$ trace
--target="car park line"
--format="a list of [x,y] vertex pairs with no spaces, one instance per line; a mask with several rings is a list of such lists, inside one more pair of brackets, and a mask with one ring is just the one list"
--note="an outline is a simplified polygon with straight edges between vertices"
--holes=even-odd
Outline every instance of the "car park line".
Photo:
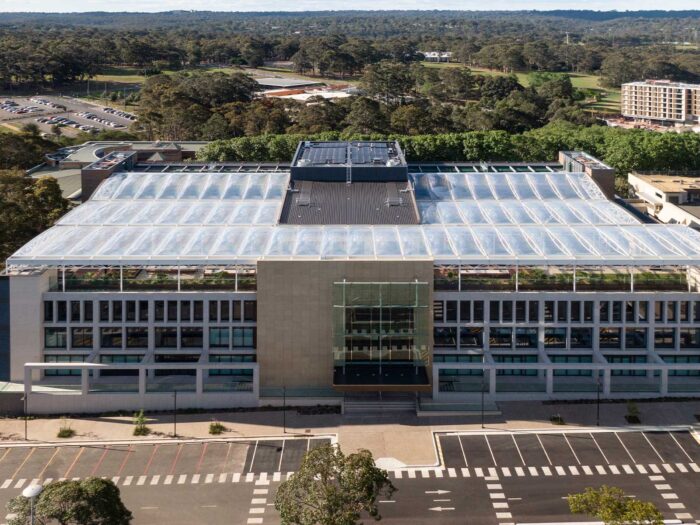
[[518,445],[514,434],[511,434],[512,439],[519,456],[521,461],[524,467],[526,464],[526,463]]
[[469,466],[464,448],[462,441],[460,436],[457,436],[463,458],[465,463],[465,467],[467,467]]
[[496,459],[488,439],[488,436],[484,435],[485,440],[492,458],[494,465],[494,466],[498,466],[497,463]]
[[630,458],[632,462],[632,463],[636,464],[636,461],[625,444],[624,443],[619,436],[617,432],[614,432],[615,435],[623,447]]
[[664,459],[648,438],[645,433],[641,432],[642,435],[650,446],[654,451],[661,461],[662,463],[666,463]]
[[37,477],[43,480],[44,474],[49,467],[55,457],[59,454],[60,450],[58,446],[54,452],[54,453],[46,464],[38,475]]
[[667,432],[670,436],[682,451],[686,457],[687,457],[690,462],[694,462],[692,458],[681,444],[673,434],[672,432]]
[[16,470],[12,476],[12,478],[15,478],[21,470],[22,468],[29,459],[32,456],[36,449],[32,448]]
[[184,444],[179,444],[178,446],[178,450],[171,466],[169,473],[169,475],[173,475],[174,474],[176,465],[180,457]]
[[132,445],[129,445],[127,451],[119,469],[116,475],[120,478],[122,471],[123,471],[130,456],[132,452]]
[[581,465],[581,461],[579,460],[578,456],[575,451],[566,435],[567,434],[563,434],[564,438],[570,449],[574,457],[579,465]]
[[81,446],[71,464],[66,471],[63,477],[68,478],[70,474],[70,473],[73,469],[81,456],[85,450],[85,448]]
[[543,451],[550,466],[552,465],[552,462],[542,442],[540,437],[536,434],[537,439]]
[[109,449],[108,447],[105,447],[101,457],[100,458],[96,464],[91,472],[91,475],[94,476],[97,471],[105,458]]
[[607,457],[595,438],[596,437],[592,434],[594,433],[589,433],[593,441],[601,454],[601,455],[608,465],[610,465],[610,463]]
[[153,448],[153,450],[144,470],[144,475],[147,475],[152,462],[155,455],[157,451],[160,446],[160,444],[155,444]]
[[283,459],[285,446],[286,440],[283,440],[282,444],[282,448],[278,465],[277,471],[281,471],[282,459]]

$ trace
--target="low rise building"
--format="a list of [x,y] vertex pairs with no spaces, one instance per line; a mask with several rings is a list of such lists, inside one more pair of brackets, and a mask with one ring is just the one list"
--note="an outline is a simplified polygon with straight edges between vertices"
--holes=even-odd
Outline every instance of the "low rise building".
[[621,112],[624,117],[636,120],[669,124],[692,124],[700,121],[700,85],[675,82],[664,80],[648,80],[626,83],[621,86]]
[[628,174],[628,182],[637,197],[643,202],[646,213],[660,222],[674,224],[682,224],[700,230],[700,175],[691,176],[633,173]]
[[406,162],[397,142],[302,142],[291,164],[122,162],[97,187],[88,200],[8,258],[11,380],[23,384],[30,413],[100,412],[121,409],[168,409],[175,390],[182,408],[217,408],[282,404],[353,403],[353,396],[400,395],[424,410],[478,401],[483,393],[488,400],[610,398],[700,395],[700,299],[697,268],[700,264],[700,232],[681,225],[643,224],[605,195],[614,173],[582,152],[562,153],[562,162],[520,163]]

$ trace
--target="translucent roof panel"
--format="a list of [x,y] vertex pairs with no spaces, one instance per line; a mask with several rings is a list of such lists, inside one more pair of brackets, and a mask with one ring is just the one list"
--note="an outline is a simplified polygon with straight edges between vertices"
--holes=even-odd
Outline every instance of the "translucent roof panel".
[[410,174],[420,218],[420,225],[312,225],[296,226],[279,224],[279,216],[289,183],[289,173],[180,171],[176,172],[120,173],[110,176],[98,188],[90,200],[64,216],[57,224],[19,249],[8,260],[8,265],[39,265],[202,264],[253,264],[262,259],[346,259],[395,260],[425,258],[444,263],[550,264],[700,265],[700,233],[680,225],[640,224],[633,215],[606,198],[595,183],[586,174],[553,172],[464,170],[441,165],[432,172]]

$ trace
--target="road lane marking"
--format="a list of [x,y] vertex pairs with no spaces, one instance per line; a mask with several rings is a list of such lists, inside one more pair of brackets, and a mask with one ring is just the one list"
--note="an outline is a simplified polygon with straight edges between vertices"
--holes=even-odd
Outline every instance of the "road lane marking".
[[550,466],[552,466],[552,462],[538,434],[535,434],[536,437],[543,451]]
[[687,473],[688,471],[684,464],[680,463],[675,463],[676,466],[681,473]]
[[281,471],[282,462],[285,448],[286,440],[284,438],[282,447],[277,471]]
[[689,465],[693,471],[697,473],[700,472],[700,466],[699,466],[694,462],[692,463],[689,464]]
[[117,476],[121,476],[123,470],[132,452],[132,445],[129,445],[127,451],[119,469],[118,473],[117,471]]
[[672,490],[670,485],[668,484],[657,484],[656,483],[655,488],[660,491],[665,490]]
[[172,484],[173,479],[173,475],[167,475],[165,478],[164,483],[165,485],[169,485]]
[[91,472],[91,476],[94,476],[100,466],[105,458],[108,451],[108,447],[104,447],[104,450],[100,458],[97,463],[94,467]]
[[539,476],[539,472],[538,472],[536,467],[528,467],[528,472],[529,470],[530,475],[535,476]]
[[619,475],[621,473],[616,465],[609,465],[609,468],[611,472],[615,475]]
[[628,474],[633,474],[634,472],[634,471],[629,465],[625,464],[626,465],[622,465],[623,470]]
[[241,475],[240,473],[234,473],[232,476],[232,483],[237,483],[240,481]]
[[11,477],[12,479],[16,478],[18,474],[21,470],[22,468],[28,460],[33,454],[35,452],[36,448],[31,448],[29,452],[25,458],[19,466],[15,471]]
[[545,466],[543,467],[541,467],[545,476],[552,476],[552,473],[550,468]]
[[23,488],[21,487],[26,483],[26,479],[24,478],[20,479],[19,479],[14,486],[15,489]]
[[54,453],[41,471],[38,475],[39,479],[43,478],[46,471],[57,454],[59,453],[60,449],[61,448],[57,447]]
[[[202,447],[202,451],[195,472],[198,473],[200,472],[200,469],[208,447],[209,442],[203,444],[205,445]],[[251,463],[251,469],[252,467],[252,461]]]
[[667,464],[662,464],[662,467],[669,473],[675,473],[671,465]]
[[0,487],[1,489],[5,489],[9,487],[12,482],[12,479],[6,479]]
[[566,472],[563,467],[559,466],[555,466],[555,471],[556,471],[558,475],[566,475]]
[[[639,473],[642,474],[646,474],[648,473],[644,466],[640,464],[639,463],[636,467]],[[651,469],[651,464],[650,467]],[[655,470],[654,472],[656,472]],[[654,466],[655,468],[655,465]]]
[[194,474],[191,479],[191,484],[198,484],[200,479],[200,475],[198,474]]
[[593,441],[607,464],[610,465],[610,463],[607,457],[598,443],[593,434],[594,433],[589,433]]
[[504,476],[505,477],[511,477],[512,475],[510,469],[507,467],[502,467],[501,469]]
[[641,432],[642,435],[645,439],[649,445],[654,451],[659,458],[662,463],[666,462],[665,461],[664,459],[648,438],[644,432]]
[[494,455],[490,444],[487,435],[484,435],[485,440],[486,442],[494,464],[494,466],[498,466]]
[[172,464],[170,469],[169,474],[173,475],[174,473],[175,467],[179,459],[183,447],[183,443],[178,446],[178,450]]
[[11,448],[7,448],[5,451],[5,452],[0,459],[0,462],[2,462],[12,449]]
[[617,432],[614,432],[614,434],[623,447],[633,463],[636,463],[636,461],[630,452],[627,447],[621,439]]
[[222,473],[219,475],[218,482],[221,483],[225,483],[227,480],[228,473]]
[[186,474],[181,474],[178,479],[178,484],[183,484],[186,482],[187,476]]
[[85,448],[81,447],[75,457],[73,461],[65,473],[63,477],[68,478],[70,474],[70,473],[76,464],[78,460],[82,454],[85,450]]
[[125,486],[130,486],[133,479],[133,476],[127,476],[124,481],[123,484]]
[[453,478],[457,476],[456,471],[454,468],[448,468],[448,477]]
[[209,484],[213,482],[213,479],[214,475],[210,473],[206,475],[204,483],[207,484]]
[[576,466],[568,466],[568,468],[572,475],[576,476],[580,475],[580,474]]
[[465,467],[468,467],[468,463],[467,459],[463,445],[461,441],[461,438],[458,434],[458,440],[463,458],[465,463]]
[[280,472],[275,472],[273,475],[273,480],[274,482],[278,482],[281,481],[281,477],[282,473]]
[[662,493],[661,495],[663,499],[668,500],[673,500],[678,499],[678,498],[677,494],[673,493]]
[[514,434],[511,434],[512,439],[514,443],[519,456],[521,460],[523,466],[527,465],[522,454],[517,443],[517,441]]
[[151,480],[150,485],[156,485],[158,484],[160,479],[160,475],[154,475]]
[[160,445],[161,444],[156,444],[153,446],[153,450],[151,455],[145,467],[143,474],[147,475],[152,462],[155,455]]
[[516,473],[517,476],[525,476],[525,473],[523,468],[521,467],[514,467],[514,469]]
[[566,435],[567,434],[563,434],[564,438],[568,445],[570,449],[578,464],[580,465],[581,463],[571,444]]
[[[251,462],[249,466],[248,473],[252,472],[252,470],[258,445],[258,440],[256,440],[252,456],[251,457]],[[307,443],[307,453],[308,451],[308,441]]]
[[592,475],[593,473],[592,469],[588,466],[584,466],[586,465],[582,466],[582,469],[586,475]]
[[653,464],[651,464],[650,463],[649,468],[654,474],[660,474],[661,472],[657,465]]
[[596,465],[595,467],[599,475],[606,475],[607,473],[602,465]]
[[689,455],[685,449],[676,438],[672,432],[667,432],[677,445],[682,451],[691,463],[692,461],[693,463],[693,458]]
[[475,468],[475,475],[478,477],[484,477],[483,471],[482,468]]

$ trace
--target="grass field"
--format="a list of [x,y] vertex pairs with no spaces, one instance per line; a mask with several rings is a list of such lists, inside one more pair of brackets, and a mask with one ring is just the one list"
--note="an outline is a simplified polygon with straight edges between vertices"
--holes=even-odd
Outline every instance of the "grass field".
[[[599,77],[595,75],[572,73],[568,73],[573,86],[580,89],[589,89],[598,93],[601,97],[600,101],[584,105],[584,107],[593,111],[608,114],[619,113],[620,109],[620,93],[619,89],[601,87],[599,83]],[[471,71],[478,74],[496,76],[504,76],[508,74],[499,71],[476,67],[470,67]],[[461,64],[451,63],[436,63],[424,62],[425,66],[434,68],[455,67],[462,67]],[[514,73],[523,86],[528,87],[530,83],[530,78],[528,73]]]

